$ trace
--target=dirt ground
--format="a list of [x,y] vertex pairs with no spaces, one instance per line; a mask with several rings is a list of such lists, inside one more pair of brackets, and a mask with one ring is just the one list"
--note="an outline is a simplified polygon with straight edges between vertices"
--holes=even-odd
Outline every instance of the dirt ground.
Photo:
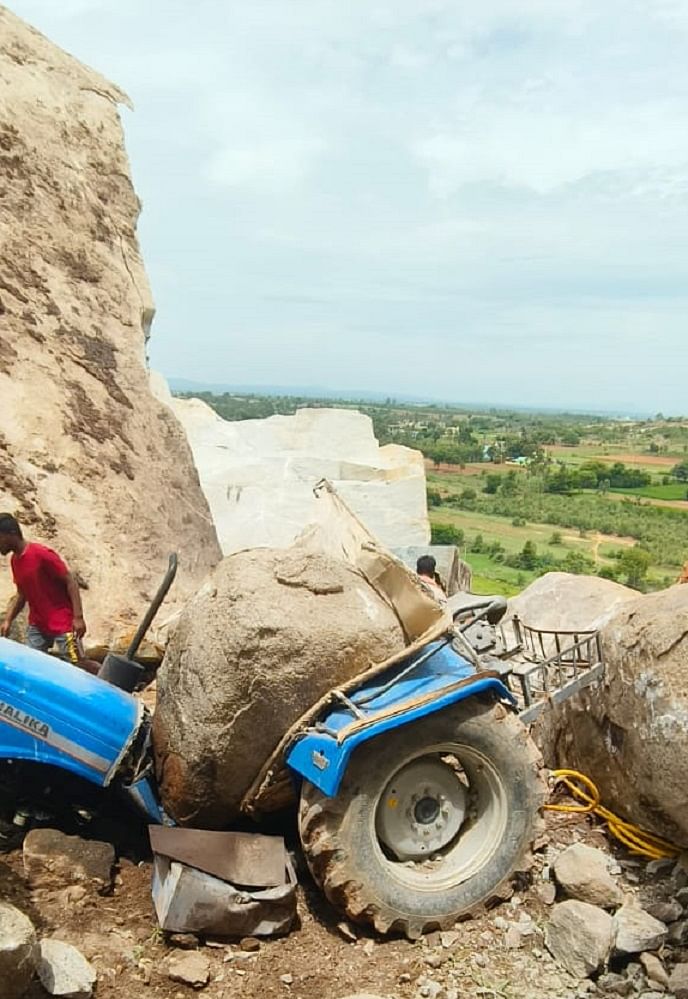
[[[209,999],[256,997],[267,999],[340,999],[353,993],[366,992],[392,999],[415,999],[422,996],[494,999],[573,997],[583,995],[581,985],[556,965],[545,949],[543,935],[551,889],[547,880],[552,851],[577,840],[608,848],[605,837],[581,816],[555,816],[548,817],[549,846],[538,855],[534,870],[510,901],[477,919],[458,924],[454,933],[435,933],[416,943],[399,938],[384,939],[342,922],[310,880],[297,856],[300,883],[296,926],[286,938],[262,940],[258,952],[243,957],[238,942],[212,942],[199,949],[210,961],[212,978],[202,994]],[[97,999],[135,999],[144,995],[156,999],[181,999],[194,993],[192,988],[169,980],[164,961],[174,948],[157,927],[150,895],[151,863],[120,860],[112,895],[92,894],[72,903],[66,890],[30,892],[24,879],[21,850],[0,859],[0,896],[22,908],[33,920],[41,936],[54,936],[77,946],[98,970]],[[530,919],[533,930],[515,944],[509,926]],[[46,999],[41,985],[35,984],[27,999]],[[644,866],[630,860],[630,871]]]

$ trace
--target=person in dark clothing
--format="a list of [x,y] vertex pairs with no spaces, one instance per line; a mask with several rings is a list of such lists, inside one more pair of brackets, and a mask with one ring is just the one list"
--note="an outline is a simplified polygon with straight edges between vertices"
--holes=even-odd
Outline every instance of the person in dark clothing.
[[421,581],[437,600],[441,603],[446,603],[446,595],[441,583],[440,578],[436,570],[436,562],[433,556],[429,555],[424,555],[417,558],[416,571]]

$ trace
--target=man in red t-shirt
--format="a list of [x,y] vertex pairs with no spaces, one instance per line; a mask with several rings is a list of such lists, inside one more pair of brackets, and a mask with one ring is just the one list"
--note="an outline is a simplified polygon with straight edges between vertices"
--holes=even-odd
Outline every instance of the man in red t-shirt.
[[66,565],[55,551],[37,543],[25,541],[19,523],[11,514],[0,514],[0,552],[3,556],[11,553],[11,569],[17,592],[9,606],[4,621],[0,627],[0,635],[7,637],[14,620],[27,603],[29,608],[29,620],[26,638],[28,646],[47,652],[56,643],[60,654],[76,664],[85,665],[79,642],[86,630],[78,584]]

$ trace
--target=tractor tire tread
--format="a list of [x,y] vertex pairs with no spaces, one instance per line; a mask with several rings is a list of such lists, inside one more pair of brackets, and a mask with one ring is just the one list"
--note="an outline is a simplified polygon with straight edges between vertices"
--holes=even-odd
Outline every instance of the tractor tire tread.
[[307,862],[316,883],[320,885],[329,901],[355,923],[370,923],[382,934],[399,931],[411,939],[417,939],[425,933],[449,928],[459,921],[478,917],[512,896],[514,892],[513,878],[531,870],[534,862],[534,852],[543,846],[545,828],[543,809],[547,795],[547,773],[541,754],[516,714],[499,702],[494,702],[491,721],[502,727],[502,737],[518,744],[527,757],[527,765],[539,802],[537,818],[533,821],[530,839],[514,862],[510,871],[484,898],[460,913],[441,918],[424,919],[400,916],[399,912],[375,900],[366,898],[364,887],[355,875],[355,864],[343,848],[337,832],[343,810],[339,797],[327,798],[312,785],[304,782],[299,813],[299,825],[302,845]]

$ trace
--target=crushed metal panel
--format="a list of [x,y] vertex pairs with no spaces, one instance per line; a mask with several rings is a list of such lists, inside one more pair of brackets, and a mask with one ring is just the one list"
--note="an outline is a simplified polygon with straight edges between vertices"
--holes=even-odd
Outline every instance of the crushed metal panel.
[[274,887],[284,884],[287,855],[282,837],[238,832],[222,832],[150,825],[149,831],[152,850],[156,853],[190,866],[233,884],[249,887]]
[[266,936],[285,934],[290,930],[296,915],[296,876],[288,858],[282,873],[282,882],[279,886],[257,890],[240,889],[217,878],[157,854],[154,861],[152,892],[155,909],[161,929],[170,932],[188,932],[221,937]]

